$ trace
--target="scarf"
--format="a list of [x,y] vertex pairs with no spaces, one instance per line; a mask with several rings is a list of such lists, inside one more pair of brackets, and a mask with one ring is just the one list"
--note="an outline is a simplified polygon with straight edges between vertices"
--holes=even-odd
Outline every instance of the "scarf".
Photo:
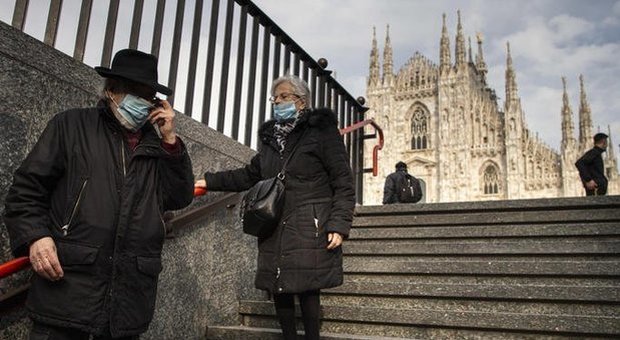
[[293,119],[287,120],[280,122],[276,122],[274,126],[274,136],[276,140],[277,144],[279,148],[279,153],[282,154],[284,150],[286,145],[286,141],[289,134],[295,127],[297,123],[298,119]]

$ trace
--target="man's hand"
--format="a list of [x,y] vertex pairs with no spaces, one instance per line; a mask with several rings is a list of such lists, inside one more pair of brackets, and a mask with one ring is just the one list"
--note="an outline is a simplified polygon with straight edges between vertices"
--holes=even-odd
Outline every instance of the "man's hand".
[[341,245],[343,240],[342,236],[338,233],[332,232],[334,233],[328,233],[328,244],[327,249],[330,250],[334,249]]
[[590,190],[594,190],[594,189],[598,188],[598,187],[597,183],[593,180],[591,180],[585,183],[585,185],[586,189]]
[[175,113],[170,104],[165,100],[160,100],[159,102],[161,105],[152,110],[149,115],[149,121],[153,124],[158,124],[160,132],[162,136],[163,141],[169,144],[174,144],[176,141],[176,137],[175,126],[174,121]]
[[56,281],[62,278],[64,274],[58,259],[55,243],[51,237],[44,237],[30,244],[29,252],[29,256],[31,264],[36,273],[45,278],[52,281]]

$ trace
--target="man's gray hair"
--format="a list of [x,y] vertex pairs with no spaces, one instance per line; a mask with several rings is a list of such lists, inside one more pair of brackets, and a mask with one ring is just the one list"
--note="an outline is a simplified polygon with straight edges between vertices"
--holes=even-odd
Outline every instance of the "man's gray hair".
[[271,89],[271,95],[275,95],[274,94],[276,87],[283,83],[290,83],[293,89],[294,94],[304,99],[305,104],[306,108],[311,109],[310,90],[308,84],[302,79],[294,75],[283,75],[273,81]]

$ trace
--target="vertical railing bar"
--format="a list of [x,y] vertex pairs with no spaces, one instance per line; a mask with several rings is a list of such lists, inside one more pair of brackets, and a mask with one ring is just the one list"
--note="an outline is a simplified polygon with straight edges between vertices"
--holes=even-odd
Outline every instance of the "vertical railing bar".
[[291,52],[291,48],[290,44],[286,44],[285,46],[284,53],[284,62],[283,66],[284,66],[283,74],[291,74],[291,69],[290,65],[291,61],[291,55],[290,57]]
[[151,52],[154,56],[159,57],[159,53],[160,49],[163,26],[164,12],[165,8],[166,0],[157,0],[155,20],[153,31],[153,36],[152,41]]
[[195,84],[198,54],[201,31],[201,22],[203,7],[203,0],[196,0],[195,6],[191,40],[190,55],[188,70],[186,93],[184,113],[191,117],[192,115]]
[[48,15],[45,33],[44,39],[44,43],[50,46],[55,46],[56,38],[58,27],[59,20],[62,4],[62,0],[51,0]]
[[272,78],[270,79],[275,79],[279,77],[280,75],[280,67],[281,45],[281,38],[280,34],[275,36],[274,47],[274,55],[272,65]]
[[[242,91],[243,87],[243,76],[245,52],[245,47],[247,28],[248,7],[246,3],[245,5],[241,5],[241,12],[239,20],[239,32],[237,52],[237,58],[235,86],[233,109],[232,133],[232,139],[238,140],[239,130],[240,112]],[[248,92],[248,98],[250,95]]]
[[[171,89],[175,90],[178,67],[181,40],[184,14],[185,0],[178,0],[177,5],[174,28],[173,37],[173,41],[172,45],[169,76],[168,85]],[[175,104],[174,103],[174,96],[167,98],[171,105]]]
[[340,128],[344,128],[345,126],[345,106],[346,102],[344,97],[345,96],[340,94],[339,97],[340,103],[339,116],[339,126]]
[[76,39],[73,56],[77,61],[83,61],[84,54],[87,38],[92,7],[92,0],[82,0],[82,3],[79,16],[79,21],[77,31]]
[[217,129],[219,132],[223,132],[225,123],[228,82],[231,48],[231,43],[232,29],[234,10],[234,4],[233,0],[227,0],[226,17],[224,33],[224,41],[222,63],[222,69],[221,73],[219,106],[217,114],[218,115],[217,122]]
[[259,124],[261,124],[265,121],[265,117],[267,108],[267,88],[268,78],[269,58],[270,54],[271,28],[270,26],[264,26],[263,46],[262,63],[260,90],[259,115]]
[[326,107],[325,96],[325,78],[328,76],[326,71],[322,70],[319,70],[319,74],[317,78],[318,83],[317,86],[317,107]]
[[203,97],[202,118],[202,122],[208,125],[209,121],[210,107],[212,91],[213,75],[215,52],[215,47],[217,35],[219,8],[220,0],[212,0],[212,9],[211,13],[207,55],[206,66],[205,84]]
[[[355,143],[357,151],[356,154],[356,159],[355,163],[356,167],[355,175],[356,183],[356,189],[357,203],[362,204],[363,200],[363,159],[364,161],[363,152],[364,151],[363,144],[363,129],[355,130]],[[356,115],[356,123],[362,120],[362,112],[358,111],[359,106],[355,109]]]
[[131,28],[129,44],[129,48],[133,49],[137,49],[139,40],[139,38],[143,8],[144,3],[143,0],[135,0],[134,5],[132,21]]
[[303,62],[302,75],[303,80],[307,83],[309,83],[309,78],[308,65],[307,61],[304,60]]
[[299,53],[294,52],[293,70],[293,74],[299,77],[300,75],[300,58]]
[[249,67],[248,82],[246,119],[244,145],[251,146],[251,138],[254,132],[252,127],[254,112],[255,86],[256,76],[258,46],[259,24],[259,20],[258,16],[253,18],[251,41],[250,56],[249,60],[250,64]]
[[112,56],[112,52],[114,41],[115,32],[119,6],[119,0],[110,0],[105,33],[104,41],[104,45],[102,50],[102,54],[101,65],[105,67],[109,67]]
[[[352,107],[350,102],[347,102],[346,108],[345,119],[345,127],[350,126],[351,124],[351,113]],[[350,134],[346,134],[345,141],[347,152],[349,156],[350,164],[352,164],[351,161],[351,134],[349,133]]]
[[335,110],[334,109],[332,101],[332,92],[331,83],[326,83],[325,86],[325,92],[326,96],[325,101],[325,106],[331,109],[331,110]]
[[310,81],[309,86],[311,90],[311,103],[312,107],[317,108],[319,103],[317,101],[317,70],[313,67],[310,71]]
[[23,31],[25,21],[28,8],[29,2],[28,0],[17,0],[15,6],[12,21],[12,26],[17,29],[21,31]]

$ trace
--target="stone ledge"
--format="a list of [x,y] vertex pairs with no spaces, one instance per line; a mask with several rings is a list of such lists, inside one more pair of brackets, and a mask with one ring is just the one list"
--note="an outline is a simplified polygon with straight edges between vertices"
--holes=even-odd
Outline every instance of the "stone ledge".
[[[271,328],[265,328],[241,326],[212,326],[208,328],[206,340],[278,340],[282,339],[282,334],[279,329]],[[326,332],[321,332],[320,340],[399,340],[404,338],[355,335],[330,333]],[[304,332],[299,330],[297,339],[302,340],[304,339]]]

